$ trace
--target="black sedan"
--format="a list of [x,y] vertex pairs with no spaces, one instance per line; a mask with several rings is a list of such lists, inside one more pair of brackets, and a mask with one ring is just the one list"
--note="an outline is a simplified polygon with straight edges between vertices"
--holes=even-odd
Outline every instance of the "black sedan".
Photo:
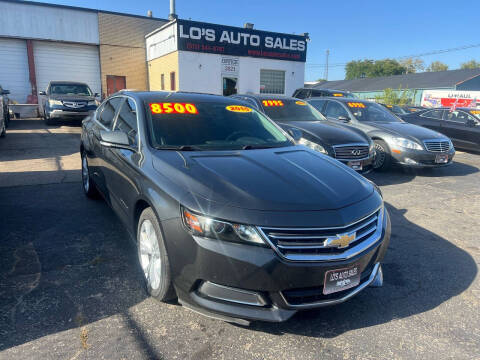
[[236,95],[232,97],[245,101],[264,113],[286,130],[294,129],[301,131],[302,137],[299,143],[337,159],[355,170],[365,173],[372,169],[374,156],[374,144],[364,132],[348,125],[328,121],[321,113],[304,101],[294,98],[269,95],[258,95],[247,94],[243,95]]
[[337,97],[356,98],[356,96],[350,92],[338,90],[326,89],[304,88],[296,89],[292,95],[292,97],[303,99],[318,97]]
[[452,162],[455,152],[451,139],[440,133],[411,124],[405,122],[381,105],[363,100],[354,100],[333,98],[313,99],[308,100],[311,104],[323,113],[329,120],[348,124],[365,132],[375,143],[376,153],[374,167],[381,170],[385,170],[393,163],[413,167],[435,167],[448,165]]
[[452,110],[449,108],[436,108],[425,110],[402,116],[403,120],[409,123],[422,126],[439,132],[449,137],[453,142],[456,147],[468,150],[480,152],[480,110],[468,108],[459,108]]
[[235,99],[213,95],[185,93],[123,91],[107,99],[94,114],[83,121],[81,139],[82,181],[85,194],[91,197],[100,192],[124,223],[128,232],[137,244],[139,260],[149,293],[160,301],[177,297],[181,304],[207,315],[244,324],[249,320],[284,321],[300,310],[335,304],[347,300],[369,286],[382,285],[381,263],[390,239],[390,221],[379,190],[374,184],[332,158],[295,143],[292,137],[261,113]]

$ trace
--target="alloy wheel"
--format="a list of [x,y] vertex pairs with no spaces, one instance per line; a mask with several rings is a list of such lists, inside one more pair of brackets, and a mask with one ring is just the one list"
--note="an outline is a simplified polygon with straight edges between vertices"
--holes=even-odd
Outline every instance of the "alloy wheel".
[[381,168],[385,162],[386,156],[385,150],[380,144],[376,143],[374,144],[375,148],[374,167],[376,169]]
[[153,225],[151,221],[147,219],[142,222],[140,230],[139,246],[140,248],[140,263],[146,279],[150,287],[155,290],[159,288],[161,280],[161,259],[157,236]]
[[86,156],[82,156],[82,181],[85,192],[88,193],[89,191],[90,185],[89,172],[88,165],[87,161]]

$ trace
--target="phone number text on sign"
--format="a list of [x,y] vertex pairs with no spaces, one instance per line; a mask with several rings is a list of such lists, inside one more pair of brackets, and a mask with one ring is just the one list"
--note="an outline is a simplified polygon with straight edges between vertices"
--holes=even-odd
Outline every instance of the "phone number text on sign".
[[173,103],[167,102],[165,103],[151,103],[150,106],[151,112],[154,114],[164,114],[162,113],[169,114],[198,114],[198,111],[195,105],[190,103]]

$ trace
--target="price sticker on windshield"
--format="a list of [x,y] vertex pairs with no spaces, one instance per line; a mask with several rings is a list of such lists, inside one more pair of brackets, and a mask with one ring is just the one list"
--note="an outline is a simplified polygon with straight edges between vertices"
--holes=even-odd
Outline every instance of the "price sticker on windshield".
[[242,113],[247,113],[252,112],[252,109],[246,106],[238,105],[231,105],[226,107],[226,110],[233,112]]
[[480,115],[480,110],[471,110],[470,113],[474,115]]
[[282,100],[263,100],[262,102],[263,106],[267,107],[278,106],[284,106],[284,104]]
[[307,103],[303,101],[297,101],[295,102],[297,105],[306,106],[307,104]]
[[336,97],[342,97],[345,96],[341,93],[334,93],[333,96]]
[[150,109],[153,114],[198,114],[198,111],[195,105],[190,103],[176,103],[166,102],[164,103],[150,103]]
[[366,107],[364,103],[358,102],[348,102],[348,106],[352,108],[364,108]]

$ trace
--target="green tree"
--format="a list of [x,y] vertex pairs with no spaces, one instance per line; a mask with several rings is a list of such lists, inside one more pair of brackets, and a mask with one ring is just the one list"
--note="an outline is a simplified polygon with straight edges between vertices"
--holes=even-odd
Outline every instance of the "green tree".
[[469,61],[461,64],[461,69],[471,69],[480,68],[480,62],[478,62],[472,59],[472,60]]
[[345,68],[346,76],[345,78],[348,80],[359,78],[367,78],[383,76],[396,75],[406,73],[406,68],[393,59],[374,60],[364,59],[366,60],[351,61],[347,63]]
[[433,72],[444,71],[448,70],[448,65],[439,61],[433,61],[426,69],[427,72]]
[[423,71],[425,67],[424,61],[422,59],[416,58],[408,58],[401,60],[399,63],[406,68],[406,73],[414,73]]
[[390,88],[384,89],[382,94],[376,97],[376,101],[379,102],[390,105],[399,105],[401,106],[409,104],[412,102],[410,90],[406,89],[402,89],[400,85],[399,89],[394,89]]

